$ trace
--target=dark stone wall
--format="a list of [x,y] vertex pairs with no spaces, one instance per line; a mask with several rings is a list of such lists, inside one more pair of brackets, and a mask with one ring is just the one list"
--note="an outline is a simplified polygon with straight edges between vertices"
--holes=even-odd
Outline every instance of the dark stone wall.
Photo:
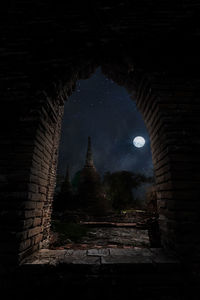
[[136,101],[142,113],[150,135],[153,159],[157,183],[158,202],[160,210],[160,223],[163,245],[182,255],[191,252],[193,258],[198,258],[199,240],[198,230],[199,222],[199,117],[199,68],[200,64],[199,47],[200,26],[198,21],[200,6],[199,1],[179,1],[171,3],[167,1],[122,1],[118,4],[112,1],[87,1],[79,5],[70,1],[64,5],[53,5],[48,1],[9,1],[1,12],[0,25],[1,32],[0,63],[0,93],[1,99],[0,120],[1,124],[0,129],[0,238],[1,242],[0,255],[3,264],[14,264],[48,243],[52,198],[55,181],[59,136],[64,102],[74,90],[76,81],[90,76],[100,64],[104,73],[118,83],[126,87]]
[[[1,168],[1,235],[5,248],[1,246],[1,253],[3,257],[8,256],[8,263],[10,260],[10,256],[14,258],[14,253],[17,254],[15,260],[21,259],[28,254],[38,249],[41,241],[48,238],[49,223],[48,222],[51,210],[51,204],[55,183],[55,179],[57,159],[57,151],[63,107],[63,102],[62,104],[57,100],[54,105],[45,96],[45,103],[42,98],[37,108],[31,107],[31,111],[24,117],[17,115],[18,119],[9,132],[4,126],[5,139],[1,139],[1,143],[5,143],[1,148],[1,153],[7,158],[7,162],[4,158],[5,169]],[[6,264],[7,261],[3,260]]]
[[[199,80],[188,78],[161,76],[151,76],[148,80],[148,84],[145,82],[142,84],[138,93],[138,105],[142,113],[150,135],[153,162],[156,178],[158,206],[159,210],[160,228],[162,235],[163,245],[168,248],[173,249],[181,256],[187,256],[191,260],[199,259],[200,239],[199,241],[198,232],[200,218],[199,209],[199,169],[199,121],[200,97]],[[189,252],[191,257],[188,256]]]

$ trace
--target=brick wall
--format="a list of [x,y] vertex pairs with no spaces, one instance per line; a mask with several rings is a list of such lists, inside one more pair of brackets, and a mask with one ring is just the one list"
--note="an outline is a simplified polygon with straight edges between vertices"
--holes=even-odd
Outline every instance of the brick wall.
[[[199,143],[198,139],[199,129],[199,95],[198,80],[169,76],[159,74],[147,75],[141,80],[136,93],[136,102],[143,116],[150,135],[152,154],[156,178],[158,203],[160,218],[160,226],[162,237],[162,242],[165,247],[174,250],[181,255],[191,252],[193,258],[198,258],[199,240],[198,230],[199,224],[199,204],[198,200],[199,190]],[[49,231],[51,220],[51,211],[56,172],[58,148],[64,101],[67,97],[66,93],[62,94],[62,89],[58,88],[56,92],[62,96],[53,98],[44,93],[37,94],[37,101],[33,101],[33,96],[30,97],[30,102],[24,102],[20,112],[16,105],[17,118],[13,115],[12,126],[6,130],[2,126],[1,152],[2,156],[1,179],[2,232],[1,237],[3,241],[1,251],[3,256],[15,253],[20,260],[39,248],[48,246]],[[124,65],[124,73],[116,73],[116,67],[109,65],[107,71],[104,65],[104,72],[114,80],[123,85],[134,92],[136,83],[131,80],[128,67]],[[68,96],[71,92],[74,80],[78,79],[79,74],[75,72],[67,86]],[[94,67],[88,66],[87,76],[93,72]],[[6,114],[9,115],[9,107]]]
[[[64,101],[57,98],[53,101],[46,96],[41,97],[41,94],[35,102],[24,102],[22,111],[15,110],[14,103],[10,102],[11,108],[15,113],[16,119],[9,120],[9,108],[3,110],[4,125],[1,129],[1,192],[0,196],[1,214],[1,235],[2,245],[0,253],[4,263],[7,256],[7,262],[17,261],[21,259],[41,247],[41,241],[48,240],[51,210],[51,205],[55,183],[58,147],[61,123],[64,105]],[[26,114],[22,114],[25,110]]]
[[168,248],[173,249],[181,255],[186,255],[190,254],[193,259],[199,258],[199,250],[200,242],[198,230],[200,224],[199,203],[198,199],[200,191],[199,160],[200,146],[198,137],[199,133],[200,90],[198,84],[198,80],[188,80],[187,78],[162,76],[149,76],[149,78],[144,79],[138,92],[137,100],[138,106],[142,113],[148,130],[150,135],[153,162],[156,178],[160,225],[163,245]]

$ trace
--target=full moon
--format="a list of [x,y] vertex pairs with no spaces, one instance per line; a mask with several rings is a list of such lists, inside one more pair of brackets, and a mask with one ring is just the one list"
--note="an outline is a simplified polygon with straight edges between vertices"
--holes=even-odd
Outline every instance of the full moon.
[[145,144],[145,139],[143,137],[139,136],[138,136],[136,137],[135,137],[133,141],[133,145],[138,148],[140,148],[144,146]]

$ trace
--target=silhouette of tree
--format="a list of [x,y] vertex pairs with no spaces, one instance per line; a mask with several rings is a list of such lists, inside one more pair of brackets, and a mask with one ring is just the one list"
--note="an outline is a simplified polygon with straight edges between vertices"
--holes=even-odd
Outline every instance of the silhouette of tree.
[[134,200],[132,190],[137,188],[143,184],[144,183],[148,183],[153,182],[153,178],[152,177],[148,177],[142,174],[139,174],[128,171],[120,171],[112,173],[109,172],[105,173],[103,183],[107,196],[108,199],[114,209],[123,209],[128,208],[135,205]]

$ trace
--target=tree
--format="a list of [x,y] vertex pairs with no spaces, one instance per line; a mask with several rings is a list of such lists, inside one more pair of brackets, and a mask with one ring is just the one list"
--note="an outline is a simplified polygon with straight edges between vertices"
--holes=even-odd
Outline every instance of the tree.
[[134,204],[134,199],[133,195],[132,190],[138,188],[141,184],[154,181],[152,177],[146,177],[146,176],[142,174],[138,174],[128,171],[119,171],[113,173],[107,172],[104,176],[103,184],[108,198],[114,209],[123,209],[131,207],[133,207],[135,203]]

